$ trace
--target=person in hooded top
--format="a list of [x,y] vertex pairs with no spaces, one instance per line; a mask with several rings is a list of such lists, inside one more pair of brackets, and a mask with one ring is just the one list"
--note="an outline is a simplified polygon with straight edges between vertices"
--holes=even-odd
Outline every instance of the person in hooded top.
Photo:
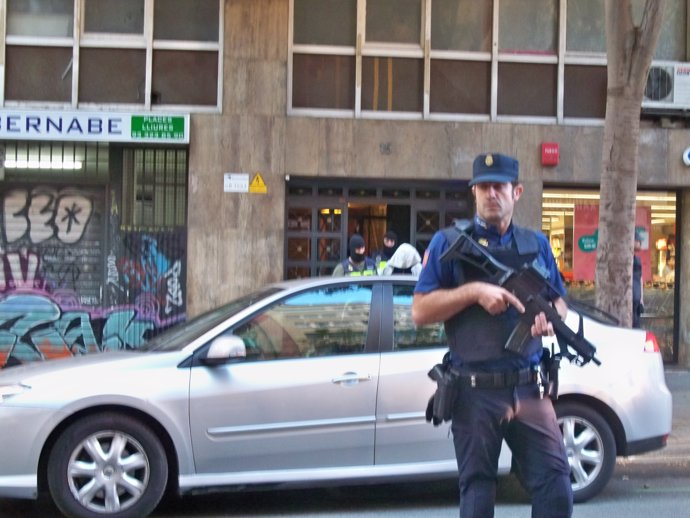
[[383,275],[398,274],[407,274],[418,275],[422,268],[422,261],[419,252],[410,243],[401,243],[393,255],[388,261],[383,270]]

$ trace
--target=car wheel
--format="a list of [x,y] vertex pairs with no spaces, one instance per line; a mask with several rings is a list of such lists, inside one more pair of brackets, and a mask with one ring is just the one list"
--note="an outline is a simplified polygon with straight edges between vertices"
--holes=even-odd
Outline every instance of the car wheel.
[[147,516],[155,508],[164,494],[168,475],[168,466],[165,451],[159,440],[149,427],[134,418],[119,413],[104,413],[85,417],[72,424],[60,435],[50,453],[47,470],[50,494],[58,507],[67,516],[79,518],[118,518]]
[[591,498],[600,492],[608,482],[614,470],[616,459],[616,449],[614,437],[610,427],[603,417],[594,410],[582,404],[573,402],[556,403],[556,412],[560,428],[562,432],[565,446],[571,470],[571,479],[574,501],[583,502]]

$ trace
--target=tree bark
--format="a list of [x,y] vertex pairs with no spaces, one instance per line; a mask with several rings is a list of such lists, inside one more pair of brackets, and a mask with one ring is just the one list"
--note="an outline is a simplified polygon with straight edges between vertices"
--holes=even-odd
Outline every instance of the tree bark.
[[603,147],[596,268],[596,305],[619,319],[623,325],[630,326],[632,322],[632,263],[634,251],[634,236],[638,165],[640,110],[649,69],[661,26],[666,0],[646,0],[640,25],[636,26],[633,22],[631,0],[605,0],[607,43],[607,100]]

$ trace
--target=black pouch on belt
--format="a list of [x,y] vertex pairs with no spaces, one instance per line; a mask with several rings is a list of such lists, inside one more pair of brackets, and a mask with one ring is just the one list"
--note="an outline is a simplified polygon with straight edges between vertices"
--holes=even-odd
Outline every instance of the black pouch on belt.
[[541,364],[543,374],[543,383],[545,383],[545,392],[552,401],[556,401],[558,397],[559,383],[560,355],[553,355],[549,349],[544,348]]

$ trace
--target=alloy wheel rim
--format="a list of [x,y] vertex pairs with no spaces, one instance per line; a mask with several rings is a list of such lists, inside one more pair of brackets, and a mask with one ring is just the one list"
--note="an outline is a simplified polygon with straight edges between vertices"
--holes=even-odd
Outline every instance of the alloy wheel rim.
[[564,443],[571,472],[571,481],[573,490],[580,490],[590,485],[598,476],[603,466],[604,458],[604,451],[603,440],[594,426],[586,420],[578,417],[569,416],[558,419],[563,436]]
[[143,446],[130,435],[117,431],[101,431],[87,437],[76,446],[68,462],[67,471],[69,488],[74,498],[85,508],[98,513],[106,514],[119,512],[132,506],[141,499],[147,487],[150,475],[150,464]]

